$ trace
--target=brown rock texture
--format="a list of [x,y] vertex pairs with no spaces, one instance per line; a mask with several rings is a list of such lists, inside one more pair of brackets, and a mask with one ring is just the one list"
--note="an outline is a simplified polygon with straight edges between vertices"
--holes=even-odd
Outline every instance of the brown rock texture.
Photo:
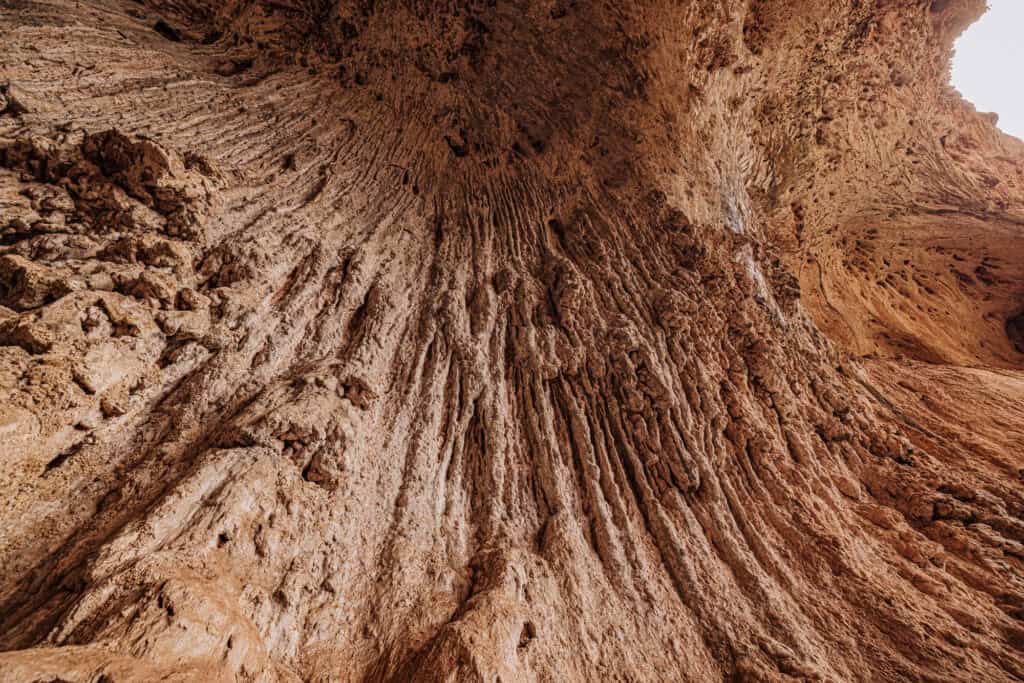
[[0,19],[0,681],[1024,681],[1024,144],[1000,132],[947,85],[953,39],[985,10],[983,0],[3,0]]

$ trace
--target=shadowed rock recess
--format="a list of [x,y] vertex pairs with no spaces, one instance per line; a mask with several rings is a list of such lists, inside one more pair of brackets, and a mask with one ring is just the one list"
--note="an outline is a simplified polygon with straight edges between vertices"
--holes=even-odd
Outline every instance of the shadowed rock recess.
[[999,681],[1024,679],[1024,148],[947,85],[953,39],[985,10],[981,0],[4,0],[0,18],[0,681],[45,681]]

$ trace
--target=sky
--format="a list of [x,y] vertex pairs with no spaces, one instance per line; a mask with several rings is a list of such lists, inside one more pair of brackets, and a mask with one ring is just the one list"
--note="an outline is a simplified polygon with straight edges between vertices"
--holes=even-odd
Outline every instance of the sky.
[[996,112],[999,116],[999,128],[1024,140],[1024,0],[988,0],[990,10],[960,37],[956,43],[952,77],[953,85],[982,112]]

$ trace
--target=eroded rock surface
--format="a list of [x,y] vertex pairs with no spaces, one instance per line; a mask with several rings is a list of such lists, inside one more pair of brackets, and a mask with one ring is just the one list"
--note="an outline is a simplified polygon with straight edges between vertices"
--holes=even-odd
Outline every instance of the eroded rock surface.
[[0,6],[0,681],[246,680],[251,681],[789,680],[1010,680],[1024,678],[1024,144],[1003,134],[947,86],[952,39],[985,9],[982,0],[710,0],[609,3],[575,1],[17,0]]

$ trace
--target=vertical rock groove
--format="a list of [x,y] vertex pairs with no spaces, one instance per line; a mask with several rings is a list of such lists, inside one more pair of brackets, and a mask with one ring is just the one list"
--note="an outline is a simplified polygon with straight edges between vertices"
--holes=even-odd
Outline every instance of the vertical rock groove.
[[144,0],[15,0],[0,7],[0,479],[0,680],[492,681],[549,680],[1009,680],[1024,678],[1024,363],[1020,324],[1024,302],[1024,144],[1003,134],[947,86],[952,40],[985,9],[982,0],[702,0],[623,3],[558,0]]

